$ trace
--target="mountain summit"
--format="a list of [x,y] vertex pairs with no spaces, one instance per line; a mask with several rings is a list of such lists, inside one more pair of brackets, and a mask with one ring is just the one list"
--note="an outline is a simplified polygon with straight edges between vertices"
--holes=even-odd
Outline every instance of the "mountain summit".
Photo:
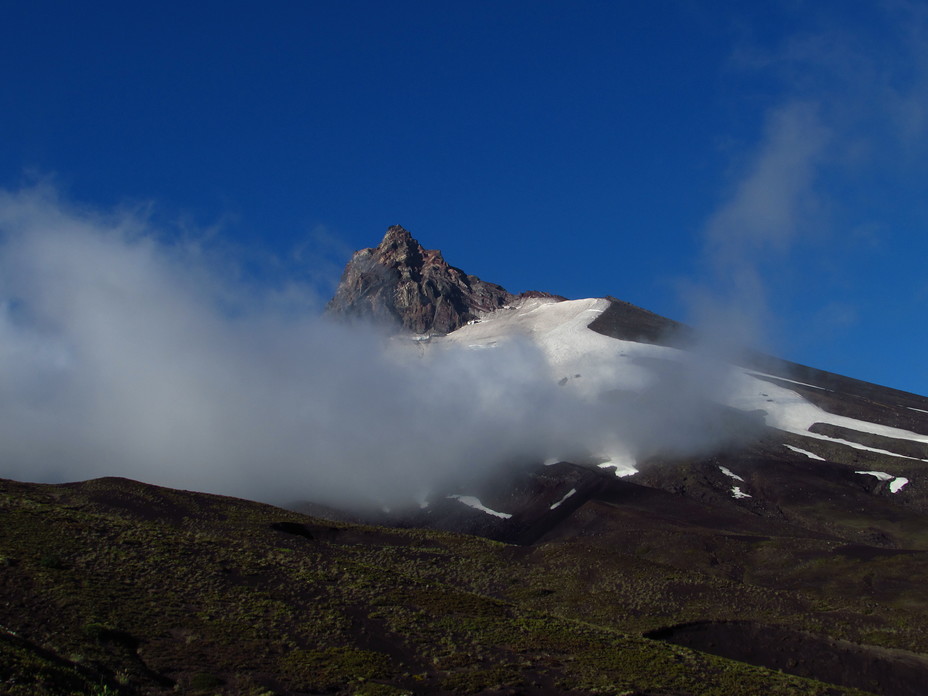
[[480,313],[501,308],[516,298],[500,286],[480,279],[448,264],[439,250],[425,250],[402,225],[390,226],[379,246],[355,252],[346,267],[335,295],[326,309],[332,314],[400,324],[403,328],[418,333],[448,333],[464,325]]

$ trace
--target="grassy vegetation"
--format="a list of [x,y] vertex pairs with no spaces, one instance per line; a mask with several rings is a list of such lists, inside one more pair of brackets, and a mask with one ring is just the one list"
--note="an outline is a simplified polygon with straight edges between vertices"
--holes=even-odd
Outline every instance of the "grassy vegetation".
[[[544,544],[524,550],[473,537],[421,530],[394,530],[330,523],[247,501],[161,489],[114,478],[77,485],[42,486],[0,481],[0,692],[14,694],[250,694],[330,693],[380,695],[412,693],[668,693],[713,696],[862,694],[642,637],[645,631],[686,621],[744,619],[775,623],[897,647],[924,650],[920,630],[925,618],[925,591],[855,593],[870,574],[876,579],[923,572],[920,557],[888,556],[866,565],[837,554],[831,542],[715,541],[713,566],[691,538],[680,541],[680,557],[668,551],[667,537],[655,538],[628,529],[628,537]],[[271,528],[278,521],[304,525],[305,536]],[[731,575],[735,562],[742,566],[738,580]],[[786,554],[795,564],[771,560]]]

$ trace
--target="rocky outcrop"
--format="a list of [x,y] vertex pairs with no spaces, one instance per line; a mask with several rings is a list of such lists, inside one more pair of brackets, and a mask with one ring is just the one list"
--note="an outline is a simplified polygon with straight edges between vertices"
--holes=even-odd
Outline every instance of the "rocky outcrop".
[[355,252],[346,267],[335,295],[326,309],[332,314],[400,324],[405,329],[418,333],[445,333],[455,330],[481,313],[501,308],[517,298],[498,285],[483,281],[448,264],[439,250],[426,250],[402,227],[397,225],[389,228],[379,246]]

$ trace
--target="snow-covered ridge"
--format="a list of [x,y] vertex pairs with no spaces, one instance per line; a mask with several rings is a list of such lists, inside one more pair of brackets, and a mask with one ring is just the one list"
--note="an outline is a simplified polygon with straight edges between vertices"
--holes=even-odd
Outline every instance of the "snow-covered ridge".
[[[548,378],[584,398],[596,399],[606,389],[639,389],[648,381],[648,370],[632,362],[631,357],[672,350],[626,341],[619,341],[590,330],[588,326],[610,306],[610,301],[600,298],[566,301],[545,297],[524,298],[515,304],[483,315],[476,321],[460,328],[435,342],[463,346],[470,349],[491,348],[517,339],[528,340],[540,350],[549,367]],[[616,476],[623,477],[637,473],[634,459],[624,447],[618,446],[597,453],[602,468],[614,468]]]
[[[654,365],[676,363],[694,371],[702,368],[688,353],[675,348],[612,338],[589,329],[589,324],[611,305],[603,298],[562,301],[552,298],[524,298],[514,305],[485,314],[477,320],[439,339],[438,343],[455,344],[470,348],[489,348],[517,338],[528,339],[541,350],[550,368],[549,378],[579,394],[594,398],[610,390],[640,392],[654,380]],[[893,457],[913,459],[893,452],[808,431],[814,423],[823,423],[881,436],[928,444],[928,436],[897,428],[832,414],[810,402],[782,383],[793,382],[800,386],[817,387],[811,384],[730,365],[711,396],[743,412],[762,412],[767,425],[793,434]],[[615,466],[617,476],[635,473],[635,463],[627,451],[601,452],[607,466]],[[795,451],[814,459],[819,457],[808,451],[791,447]],[[765,377],[776,379],[778,383],[769,382]]]

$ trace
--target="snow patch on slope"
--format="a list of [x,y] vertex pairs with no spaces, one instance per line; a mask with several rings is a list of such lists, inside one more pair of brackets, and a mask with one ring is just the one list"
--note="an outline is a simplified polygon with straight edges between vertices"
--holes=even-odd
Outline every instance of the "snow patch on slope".
[[603,469],[614,468],[614,472],[617,477],[621,478],[633,475],[638,473],[635,460],[623,455],[600,463],[596,466]]
[[572,488],[559,500],[550,506],[550,510],[553,510],[557,508],[577,492],[576,488]]
[[821,461],[826,461],[824,458],[806,450],[790,445],[786,444],[785,447],[795,452],[806,456],[811,459]]
[[927,461],[850,441],[810,432],[809,428],[816,423],[825,423],[870,434],[928,444],[928,436],[897,428],[832,414],[806,400],[799,393],[779,385],[772,384],[755,376],[761,374],[748,371],[739,371],[739,376],[733,383],[735,388],[729,404],[744,411],[763,411],[766,425],[805,437],[841,444],[860,450],[901,458]]
[[900,454],[886,450],[866,446],[859,443],[839,438],[834,438],[810,432],[804,434],[808,437],[829,441],[837,444],[841,444],[849,447],[863,451],[867,451],[887,456],[917,461],[928,462],[928,459],[922,459]]
[[855,471],[856,474],[872,476],[882,481],[890,481],[889,487],[890,493],[898,493],[903,487],[909,483],[908,479],[904,477],[897,477],[888,473],[880,471]]
[[468,506],[490,515],[504,519],[508,519],[512,517],[511,514],[493,510],[487,507],[477,498],[473,496],[467,496],[454,494],[448,496],[448,498],[455,499]]
[[728,468],[723,466],[719,466],[720,471],[725,475],[733,479],[744,482],[744,479],[740,476],[734,473]]
[[[736,499],[751,498],[751,495],[743,491],[740,486],[732,486],[731,491],[732,497]],[[726,476],[734,480],[745,482],[744,478],[736,474],[726,467],[722,466],[718,466],[719,470]]]
[[889,474],[885,472],[877,471],[855,471],[855,473],[862,475],[867,475],[872,476],[880,480],[887,481],[891,480],[895,478],[892,474]]

